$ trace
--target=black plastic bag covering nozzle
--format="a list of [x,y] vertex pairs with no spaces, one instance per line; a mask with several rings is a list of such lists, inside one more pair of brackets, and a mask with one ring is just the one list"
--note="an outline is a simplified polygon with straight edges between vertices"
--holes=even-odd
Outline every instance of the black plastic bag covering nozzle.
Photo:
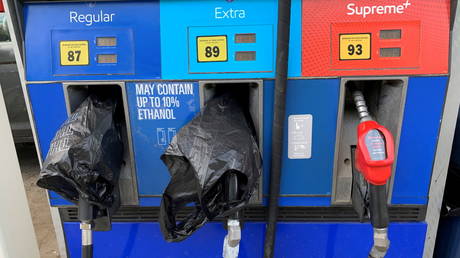
[[[209,100],[204,110],[190,122],[182,128],[174,138],[161,158],[168,168],[171,175],[171,180],[164,192],[160,209],[160,226],[165,239],[169,242],[175,242],[184,240],[208,221],[220,216],[229,216],[246,205],[249,201],[258,184],[258,180],[262,172],[262,159],[253,132],[252,122],[236,97],[229,94]],[[225,193],[227,178],[232,173],[237,175],[238,181],[238,199],[230,201]],[[186,206],[194,209],[184,209],[191,212],[182,221],[176,222],[176,216]]]
[[115,118],[117,103],[113,98],[94,95],[90,95],[64,123],[58,131],[52,141],[37,183],[38,186],[54,191],[73,203],[78,204],[79,198],[83,198],[100,209],[110,209],[119,205],[120,199],[117,185],[121,167],[123,151],[123,144],[121,140],[120,127]]

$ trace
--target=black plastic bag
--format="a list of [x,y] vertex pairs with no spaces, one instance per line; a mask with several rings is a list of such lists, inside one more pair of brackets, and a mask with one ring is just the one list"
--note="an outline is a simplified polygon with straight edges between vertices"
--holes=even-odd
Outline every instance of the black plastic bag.
[[119,123],[114,120],[117,106],[116,101],[111,97],[95,95],[90,95],[64,123],[58,131],[52,141],[37,183],[38,186],[54,191],[73,203],[77,204],[80,197],[101,210],[114,208],[119,206],[120,199],[117,185],[121,167],[123,151],[123,144],[121,140]]
[[[212,99],[208,102],[203,112],[182,128],[174,138],[161,158],[168,168],[172,178],[163,195],[160,211],[160,225],[165,239],[170,242],[182,241],[207,222],[219,216],[228,216],[245,206],[249,201],[258,184],[258,180],[262,172],[262,160],[254,134],[251,120],[236,97],[229,94]],[[232,173],[236,174],[238,178],[238,200],[229,201],[225,193],[227,177]],[[191,212],[181,221],[176,223],[176,217],[183,208],[193,206],[193,209],[184,209]]]

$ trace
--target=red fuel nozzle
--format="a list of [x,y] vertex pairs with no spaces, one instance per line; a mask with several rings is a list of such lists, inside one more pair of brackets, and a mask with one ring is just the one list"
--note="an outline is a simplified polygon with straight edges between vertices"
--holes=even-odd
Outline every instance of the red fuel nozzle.
[[372,258],[381,258],[385,256],[390,244],[387,232],[389,221],[386,190],[386,184],[391,175],[392,166],[394,161],[394,144],[392,134],[384,127],[372,119],[368,111],[365,99],[363,93],[359,90],[354,90],[353,96],[358,113],[361,120],[357,130],[358,136],[358,140],[355,155],[355,162],[357,170],[361,173],[369,184],[369,206],[370,220],[374,230],[374,244],[368,256]]
[[356,169],[361,172],[366,180],[373,185],[385,185],[390,177],[393,163],[394,161],[394,144],[392,135],[386,128],[376,122],[376,121],[371,120],[362,122],[358,125],[358,140],[356,152]]

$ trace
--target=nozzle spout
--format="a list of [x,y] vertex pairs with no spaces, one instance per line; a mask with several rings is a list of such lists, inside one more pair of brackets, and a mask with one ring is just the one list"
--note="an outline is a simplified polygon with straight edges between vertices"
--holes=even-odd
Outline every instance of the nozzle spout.
[[353,94],[353,98],[360,118],[360,121],[363,122],[373,120],[368,110],[364,96],[361,90],[354,90],[352,94]]

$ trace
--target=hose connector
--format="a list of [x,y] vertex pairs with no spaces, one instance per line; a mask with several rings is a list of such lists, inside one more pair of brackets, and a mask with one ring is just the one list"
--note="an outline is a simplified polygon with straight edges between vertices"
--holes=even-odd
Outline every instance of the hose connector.
[[82,251],[81,256],[83,258],[93,258],[93,240],[92,229],[93,227],[91,222],[89,221],[83,221],[80,223],[80,227],[82,236],[82,240],[81,251]]
[[373,233],[374,238],[374,242],[373,246],[369,255],[369,258],[384,258],[390,245],[390,242],[388,238],[388,229],[386,228],[374,228],[374,235]]
[[233,219],[229,219],[227,222],[228,233],[225,238],[224,240],[223,251],[223,258],[237,258],[239,253],[239,246],[241,238],[241,229],[240,222],[237,220]]
[[80,227],[82,235],[82,245],[91,245],[93,244],[92,237],[92,224],[87,222],[82,222],[81,224],[80,222]]

